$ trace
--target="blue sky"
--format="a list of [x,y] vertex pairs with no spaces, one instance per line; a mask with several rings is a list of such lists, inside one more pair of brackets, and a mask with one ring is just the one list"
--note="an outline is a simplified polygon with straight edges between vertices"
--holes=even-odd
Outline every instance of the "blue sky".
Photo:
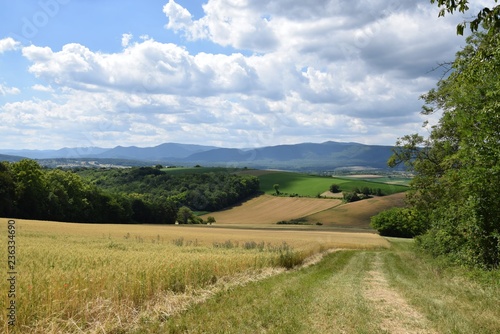
[[425,1],[346,1],[318,0],[309,2],[290,0],[206,0],[202,1],[174,0],[123,1],[99,0],[43,0],[10,1],[0,0],[0,149],[55,149],[66,147],[154,146],[167,142],[214,145],[226,147],[253,147],[304,142],[342,141],[393,145],[398,137],[414,132],[427,133],[421,125],[425,119],[419,113],[422,102],[417,98],[435,85],[441,73],[429,71],[439,63],[451,60],[464,42],[464,37],[455,36],[455,25],[464,18],[459,15],[437,18],[438,10]]

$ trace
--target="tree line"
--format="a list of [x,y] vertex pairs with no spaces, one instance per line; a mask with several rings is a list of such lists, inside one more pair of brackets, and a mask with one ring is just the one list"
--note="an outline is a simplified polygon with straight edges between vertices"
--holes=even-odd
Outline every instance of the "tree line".
[[157,168],[147,167],[120,169],[91,169],[69,170],[43,168],[35,161],[26,159],[14,163],[0,162],[0,216],[33,219],[78,222],[113,223],[135,223],[172,224],[176,222],[180,207],[186,207],[193,210],[214,211],[236,203],[253,194],[259,190],[259,180],[252,176],[239,176],[225,172],[170,175]]
[[[408,208],[390,210],[372,218],[372,225],[383,234],[409,237],[417,236],[418,247],[436,257],[442,257],[462,265],[493,269],[500,267],[500,198],[498,190],[500,183],[500,18],[500,5],[490,8],[485,8],[478,15],[476,23],[471,22],[472,35],[468,37],[466,46],[456,54],[455,60],[450,64],[448,75],[440,80],[435,88],[422,96],[425,103],[421,112],[425,115],[441,112],[439,123],[433,126],[429,136],[425,138],[417,134],[411,134],[399,139],[389,162],[389,166],[404,165],[415,174],[408,198]],[[444,12],[451,13],[455,10],[466,11],[468,1],[438,1]]]

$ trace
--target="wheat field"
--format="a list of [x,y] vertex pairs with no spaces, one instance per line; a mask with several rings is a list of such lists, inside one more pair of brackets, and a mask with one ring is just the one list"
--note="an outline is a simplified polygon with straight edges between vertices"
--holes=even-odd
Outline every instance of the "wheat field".
[[[199,299],[203,292],[225,284],[241,282],[284,269],[283,259],[292,254],[299,264],[307,257],[332,248],[371,249],[389,247],[386,240],[374,234],[341,233],[318,231],[296,231],[228,229],[211,226],[166,226],[81,224],[20,220],[16,220],[16,278],[15,287],[16,321],[15,326],[8,326],[7,309],[9,284],[6,270],[0,285],[3,297],[0,301],[0,327],[3,332],[36,333],[106,333],[120,328],[128,330],[151,316],[168,316],[191,300]],[[1,219],[0,238],[6,246],[8,241],[8,219]]]

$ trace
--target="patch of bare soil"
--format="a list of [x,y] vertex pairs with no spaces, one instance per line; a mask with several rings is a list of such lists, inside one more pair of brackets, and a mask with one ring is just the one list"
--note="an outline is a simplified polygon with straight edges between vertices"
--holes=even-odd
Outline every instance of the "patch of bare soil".
[[415,333],[424,334],[431,334],[438,333],[433,330],[429,329],[429,325],[427,319],[407,302],[397,291],[391,288],[382,270],[382,261],[378,255],[373,265],[373,269],[369,271],[365,281],[365,298],[373,303],[374,307],[380,315],[381,319],[381,328],[384,332],[398,334],[402,334],[406,333],[411,334]]

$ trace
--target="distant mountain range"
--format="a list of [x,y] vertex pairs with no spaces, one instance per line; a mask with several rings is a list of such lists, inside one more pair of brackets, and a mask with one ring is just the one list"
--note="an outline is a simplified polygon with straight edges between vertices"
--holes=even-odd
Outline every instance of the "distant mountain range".
[[367,145],[356,143],[345,143],[329,141],[322,143],[305,143],[290,145],[281,145],[247,149],[224,148],[209,146],[172,143],[167,143],[152,147],[129,147],[101,148],[97,147],[79,148],[65,148],[58,150],[0,150],[0,160],[14,161],[20,157],[25,157],[38,160],[51,159],[98,159],[109,159],[132,160],[151,163],[160,163],[166,165],[183,165],[228,166],[258,168],[270,168],[294,170],[327,170],[344,167],[355,167],[383,169],[387,168],[387,161],[392,153],[392,146]]

